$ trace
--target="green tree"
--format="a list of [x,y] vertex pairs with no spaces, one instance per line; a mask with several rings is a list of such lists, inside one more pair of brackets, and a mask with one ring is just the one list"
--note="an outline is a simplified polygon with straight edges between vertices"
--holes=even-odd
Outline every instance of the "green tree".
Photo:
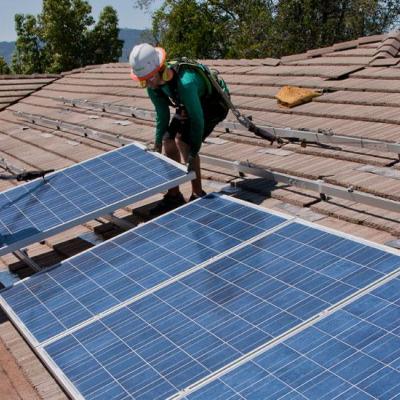
[[213,13],[225,16],[224,26],[220,29],[225,30],[227,26],[229,27],[228,46],[226,56],[230,58],[260,58],[268,56],[270,52],[271,43],[271,33],[273,21],[273,10],[274,8],[272,0],[252,0],[240,2],[233,0],[210,0],[208,2]]
[[13,58],[13,70],[17,73],[29,74],[36,72],[44,72],[57,73],[69,70],[89,64],[116,61],[121,53],[122,43],[118,39],[118,19],[116,11],[110,6],[104,8],[96,25],[91,31],[94,20],[91,15],[91,5],[85,0],[43,0],[43,10],[37,17],[30,15],[25,16],[20,14],[15,15],[17,36],[16,49]]
[[277,5],[274,29],[275,44],[273,54],[277,56],[300,53],[310,49],[332,45],[333,43],[350,40],[363,36],[382,33],[386,31],[398,21],[400,13],[400,1],[358,0],[280,0]]
[[[240,2],[233,0],[211,0],[207,1],[185,0],[166,0],[159,10],[154,13],[153,20],[153,33],[158,42],[167,49],[168,54],[172,57],[183,56],[198,58],[222,58],[226,57],[249,58],[266,56],[269,48],[269,37],[268,33],[272,22],[272,3],[267,0],[249,0],[245,2]],[[149,4],[141,2],[142,7]]]
[[43,52],[41,46],[41,42],[39,28],[37,20],[34,16],[31,15],[15,14],[15,27],[17,35],[16,46],[14,53],[13,52],[12,67],[13,71],[18,74],[31,74],[36,72],[39,73],[44,72],[44,65]]
[[155,12],[153,19],[153,34],[159,44],[166,48],[169,57],[178,57],[183,56],[195,58],[222,57],[226,54],[226,50],[224,42],[225,33],[221,29],[223,22],[220,15],[214,14],[207,4],[203,3],[199,3],[194,0],[166,0],[160,9]]
[[10,74],[10,69],[7,63],[4,59],[4,58],[0,56],[0,75]]
[[88,33],[88,38],[89,48],[87,53],[88,59],[88,64],[99,64],[107,62],[117,62],[122,53],[123,41],[118,39],[119,32],[118,23],[118,18],[116,10],[110,6],[106,6],[102,11],[100,15],[99,20],[93,30]]
[[45,68],[49,72],[59,72],[76,68],[83,65],[86,58],[88,29],[94,22],[91,14],[91,7],[87,1],[83,0],[43,0],[43,9],[40,15],[39,20],[41,28],[41,38],[44,43],[44,49],[47,67]]
[[[244,1],[229,0],[165,0],[161,8],[153,14],[153,34],[160,45],[165,47],[170,56],[183,55],[194,57],[243,58],[280,57],[285,55],[303,52],[310,49],[328,46],[338,42],[350,40],[360,37],[387,32],[400,21],[400,1],[396,0],[251,0]],[[149,11],[155,0],[133,0],[136,6]]]

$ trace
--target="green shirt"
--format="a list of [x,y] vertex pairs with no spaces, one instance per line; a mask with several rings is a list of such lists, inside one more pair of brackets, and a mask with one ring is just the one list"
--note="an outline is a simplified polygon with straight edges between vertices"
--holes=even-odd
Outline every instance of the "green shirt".
[[[179,70],[179,79],[177,79],[177,91],[180,104],[184,105],[190,121],[190,131],[192,147],[190,151],[192,155],[196,155],[199,151],[202,143],[204,128],[204,119],[203,110],[201,104],[201,98],[206,94],[208,89],[203,77],[198,73],[192,70],[186,69]],[[156,113],[156,126],[155,141],[158,146],[162,143],[162,139],[169,126],[170,116],[169,104],[167,96],[174,100],[173,91],[169,82],[156,89],[146,88],[149,96],[155,107]],[[162,91],[166,96],[163,95],[159,92]]]

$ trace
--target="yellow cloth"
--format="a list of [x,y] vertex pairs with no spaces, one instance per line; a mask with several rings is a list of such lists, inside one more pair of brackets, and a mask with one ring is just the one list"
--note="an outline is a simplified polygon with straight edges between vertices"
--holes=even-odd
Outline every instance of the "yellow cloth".
[[275,96],[275,97],[280,105],[291,108],[304,103],[311,101],[315,97],[322,95],[320,92],[314,90],[297,87],[291,86],[283,86],[279,91]]

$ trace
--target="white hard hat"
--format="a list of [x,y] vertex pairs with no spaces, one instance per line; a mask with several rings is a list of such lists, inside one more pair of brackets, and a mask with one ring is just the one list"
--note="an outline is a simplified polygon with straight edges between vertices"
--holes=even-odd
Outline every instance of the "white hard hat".
[[139,81],[143,81],[148,79],[155,75],[163,66],[166,60],[166,53],[164,49],[159,47],[154,47],[146,43],[145,43],[134,46],[130,54],[129,58],[129,62],[132,68],[131,77],[134,80]]

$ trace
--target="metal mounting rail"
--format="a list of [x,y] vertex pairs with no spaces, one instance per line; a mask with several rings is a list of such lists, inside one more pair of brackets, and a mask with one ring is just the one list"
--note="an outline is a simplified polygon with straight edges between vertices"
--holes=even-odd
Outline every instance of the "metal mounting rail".
[[59,100],[66,104],[74,106],[72,107],[78,106],[82,108],[99,110],[105,112],[109,111],[110,112],[121,114],[121,115],[144,119],[152,121],[156,119],[156,113],[152,111],[147,110],[123,105],[119,105],[110,103],[98,102],[82,99],[68,99],[60,96]]
[[[327,200],[328,196],[335,197],[360,203],[383,209],[400,213],[400,203],[392,200],[383,198],[355,190],[351,187],[347,188],[326,183],[322,180],[312,180],[293,176],[268,170],[260,166],[247,162],[231,161],[213,157],[201,155],[202,161],[209,164],[236,171],[239,174],[248,174],[265,178],[269,180],[286,184],[317,192],[322,200]],[[95,140],[106,140],[119,145],[123,145],[134,142],[132,140],[116,136],[110,133],[104,133],[75,124],[55,120],[37,115],[17,111],[17,115],[31,122],[48,126],[55,127],[60,130],[71,131]]]
[[[325,131],[317,132],[306,130],[298,130],[290,128],[282,128],[265,125],[256,125],[277,138],[292,140],[298,140],[304,143],[314,143],[322,145],[345,146],[370,149],[398,154],[400,158],[400,143],[369,139],[352,136],[348,136],[338,135],[329,130]],[[155,112],[133,107],[121,105],[116,105],[108,103],[102,103],[88,100],[76,99],[68,99],[61,97],[60,101],[73,106],[79,106],[83,108],[114,112],[122,115],[150,120],[155,120]],[[224,129],[247,131],[239,122],[233,121],[223,121],[218,126]]]
[[68,132],[72,132],[84,137],[96,140],[100,142],[113,143],[111,144],[123,146],[128,144],[135,143],[135,141],[131,139],[125,138],[121,136],[109,133],[101,132],[95,129],[90,128],[76,124],[50,118],[35,114],[23,112],[18,111],[14,113],[19,117],[36,125],[48,127],[62,131]]
[[110,214],[102,216],[102,218],[111,223],[119,227],[120,229],[125,230],[129,230],[136,227],[136,225],[125,220],[117,217],[112,213],[110,213]]
[[42,268],[34,261],[29,257],[26,250],[25,249],[21,249],[13,252],[13,253],[19,260],[23,262],[30,267],[36,272],[38,272],[42,270]]
[[260,166],[248,162],[230,161],[208,156],[201,155],[201,161],[205,163],[236,171],[239,174],[248,174],[264,178],[268,180],[286,184],[317,192],[322,200],[327,200],[329,196],[343,199],[391,211],[400,213],[400,202],[395,201],[383,198],[355,190],[351,187],[346,188],[326,183],[324,180],[312,180],[304,178],[300,178],[266,169]]
[[11,164],[4,158],[0,157],[0,167],[1,167],[5,170],[10,172],[16,175],[20,174],[24,172],[25,171]]

